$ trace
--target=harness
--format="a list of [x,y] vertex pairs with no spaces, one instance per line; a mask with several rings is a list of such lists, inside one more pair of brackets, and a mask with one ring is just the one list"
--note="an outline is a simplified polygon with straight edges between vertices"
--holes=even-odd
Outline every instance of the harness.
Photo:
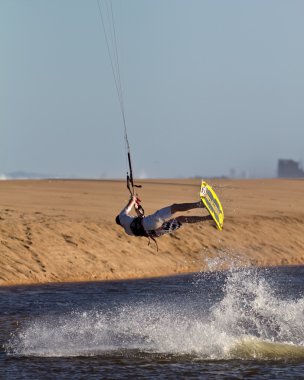
[[137,236],[142,236],[149,237],[149,235],[145,230],[142,224],[143,217],[139,216],[141,217],[138,217],[134,218],[130,225],[131,230],[134,235]]

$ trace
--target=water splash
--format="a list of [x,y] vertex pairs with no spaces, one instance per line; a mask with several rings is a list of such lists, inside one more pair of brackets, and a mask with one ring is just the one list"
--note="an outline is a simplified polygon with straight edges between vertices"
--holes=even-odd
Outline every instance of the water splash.
[[[85,312],[75,311],[66,315],[47,317],[33,320],[16,332],[11,338],[6,347],[7,352],[16,355],[57,356],[102,355],[113,353],[138,351],[145,354],[189,355],[193,358],[205,359],[256,358],[268,359],[281,358],[304,358],[304,328],[303,323],[304,299],[291,300],[278,297],[264,275],[254,269],[231,270],[223,281],[223,273],[218,274],[221,293],[214,298],[212,304],[207,307],[207,290],[201,285],[198,277],[193,285],[201,294],[201,308],[191,303],[191,296],[188,303],[182,303],[173,299],[154,301],[131,302],[105,310],[93,309]],[[200,274],[201,278],[205,281],[208,274]],[[213,293],[208,290],[209,300]]]
[[217,249],[215,257],[208,257],[208,253],[204,253],[205,259],[204,258],[205,266],[205,270],[210,272],[219,271],[229,270],[230,272],[240,268],[244,268],[253,267],[248,259],[243,257],[236,251],[232,249]]

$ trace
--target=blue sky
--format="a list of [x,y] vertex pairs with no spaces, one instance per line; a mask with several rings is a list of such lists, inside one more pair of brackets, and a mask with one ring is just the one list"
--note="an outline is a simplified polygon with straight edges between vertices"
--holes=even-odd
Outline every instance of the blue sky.
[[[238,176],[245,173],[253,177],[275,177],[278,158],[302,159],[304,150],[304,52],[303,48],[304,28],[304,2],[293,0],[257,0],[253,1],[217,0],[113,0],[127,127],[136,177],[180,177],[199,176],[204,177],[228,175],[233,168]],[[96,0],[0,0],[0,126],[0,174],[20,170],[60,176],[119,178],[125,176],[126,166],[122,118]]]

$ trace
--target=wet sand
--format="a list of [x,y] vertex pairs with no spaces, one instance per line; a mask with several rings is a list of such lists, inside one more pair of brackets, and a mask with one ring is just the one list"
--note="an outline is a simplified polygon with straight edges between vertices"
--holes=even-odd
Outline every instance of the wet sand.
[[[205,270],[217,270],[229,267],[293,265],[304,264],[304,180],[209,180],[217,192],[223,204],[225,215],[224,231],[218,232],[211,221],[194,225],[185,225],[177,232],[158,239],[158,252],[153,242],[148,246],[148,239],[127,236],[114,220],[116,215],[128,200],[129,196],[124,181],[68,181],[60,180],[0,181],[0,285],[4,285],[135,278],[168,275]],[[160,208],[176,202],[192,202],[198,200],[200,179],[185,180],[142,180],[143,188],[140,193],[146,213],[151,213]],[[206,210],[195,210],[185,214],[206,215]]]

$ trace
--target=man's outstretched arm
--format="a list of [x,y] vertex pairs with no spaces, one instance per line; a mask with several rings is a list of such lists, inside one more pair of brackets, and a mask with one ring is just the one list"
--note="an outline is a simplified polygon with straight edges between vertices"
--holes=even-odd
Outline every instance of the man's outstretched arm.
[[134,206],[136,202],[136,197],[134,194],[130,199],[128,203],[125,207],[124,209],[127,214],[129,214]]

